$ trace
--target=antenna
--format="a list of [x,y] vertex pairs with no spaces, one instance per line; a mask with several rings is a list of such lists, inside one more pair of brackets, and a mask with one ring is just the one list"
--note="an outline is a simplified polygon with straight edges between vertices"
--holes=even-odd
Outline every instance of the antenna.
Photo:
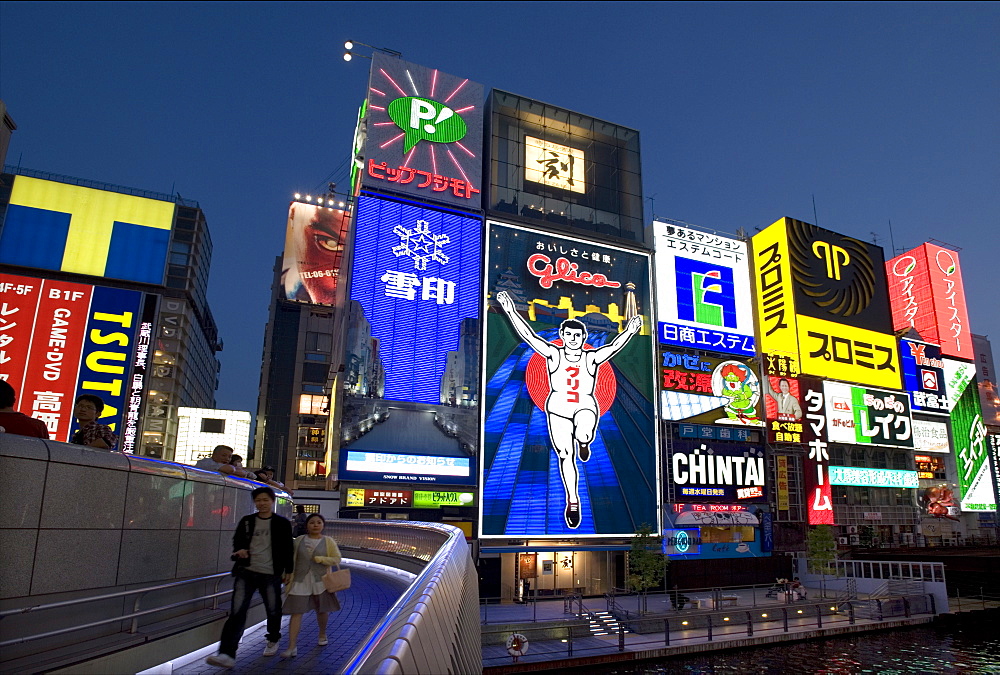
[[891,217],[888,220],[888,225],[890,237],[890,243],[892,250],[892,257],[895,257],[897,254],[897,250],[894,243],[894,239],[892,227],[891,222]]
[[818,216],[817,213],[815,196],[816,195],[812,194],[812,203],[814,214],[814,225],[819,226]]

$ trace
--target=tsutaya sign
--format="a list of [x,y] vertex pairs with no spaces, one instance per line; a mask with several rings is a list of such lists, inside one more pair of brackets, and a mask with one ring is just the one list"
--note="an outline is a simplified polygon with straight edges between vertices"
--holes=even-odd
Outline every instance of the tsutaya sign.
[[[896,338],[892,331],[881,248],[791,218],[782,218],[752,238],[753,277],[756,289],[759,349],[767,355],[768,375],[796,375],[801,373],[890,388],[901,388],[901,375]],[[787,372],[775,372],[770,369],[773,363],[785,363]]]
[[913,327],[928,341],[939,344],[942,355],[970,359],[974,356],[958,252],[925,242],[920,246],[886,262],[886,273],[889,283],[889,295],[892,307],[893,328],[897,330]]
[[407,194],[422,200],[431,200],[471,209],[480,209],[482,167],[483,85],[411,63],[381,52],[374,52],[368,94],[364,187],[376,190]]

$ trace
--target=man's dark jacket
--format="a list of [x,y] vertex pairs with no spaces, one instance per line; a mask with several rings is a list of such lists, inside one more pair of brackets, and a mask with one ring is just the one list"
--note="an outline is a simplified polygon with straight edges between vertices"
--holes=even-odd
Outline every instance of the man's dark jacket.
[[[274,566],[275,574],[291,573],[293,569],[294,555],[294,540],[290,520],[273,513],[271,517],[271,530],[272,558]],[[242,518],[235,531],[233,538],[233,551],[249,549],[255,526],[256,514],[252,514]],[[249,566],[250,558],[240,558],[232,557],[235,562],[233,570],[234,575],[238,569]]]

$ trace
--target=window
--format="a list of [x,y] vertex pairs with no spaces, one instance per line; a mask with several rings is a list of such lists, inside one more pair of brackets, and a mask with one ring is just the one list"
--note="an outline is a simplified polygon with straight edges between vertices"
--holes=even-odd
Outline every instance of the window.
[[313,384],[302,384],[302,390],[307,393],[318,394],[322,394],[324,389],[323,385]]
[[325,363],[329,357],[326,354],[314,353],[307,353],[304,358],[308,361],[322,362]]
[[226,419],[202,418],[201,431],[205,433],[225,433]]
[[329,401],[327,396],[311,394],[300,394],[299,410],[299,414],[303,414],[324,415],[328,413],[329,409]]
[[302,366],[302,379],[304,382],[325,383],[327,379],[329,368],[325,363],[304,363]]
[[312,332],[307,332],[305,342],[305,351],[317,351],[329,353],[332,349],[332,336],[328,334]]

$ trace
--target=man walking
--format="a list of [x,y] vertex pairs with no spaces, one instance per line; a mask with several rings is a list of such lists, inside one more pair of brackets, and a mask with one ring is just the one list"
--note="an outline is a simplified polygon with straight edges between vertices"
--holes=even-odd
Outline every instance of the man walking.
[[629,320],[624,331],[620,333],[608,344],[596,349],[584,350],[587,334],[586,326],[580,321],[568,319],[561,323],[558,334],[564,344],[560,346],[549,342],[535,333],[527,322],[517,311],[511,298],[504,290],[495,296],[519,337],[530,347],[545,359],[549,378],[550,392],[546,400],[545,409],[550,440],[557,455],[560,473],[566,496],[565,522],[570,529],[577,529],[581,522],[580,500],[578,488],[579,474],[577,458],[585,463],[591,457],[590,445],[594,438],[600,413],[595,393],[598,368],[621,350],[642,328],[642,316],[636,316]]
[[287,519],[274,513],[275,493],[270,487],[260,487],[251,492],[258,513],[243,517],[237,527],[233,538],[234,582],[230,613],[222,631],[219,652],[207,658],[208,664],[226,668],[233,667],[238,645],[245,629],[247,615],[254,592],[260,593],[265,609],[267,621],[267,644],[262,656],[276,655],[281,634],[281,582],[289,578],[293,570],[293,541],[291,524]]

